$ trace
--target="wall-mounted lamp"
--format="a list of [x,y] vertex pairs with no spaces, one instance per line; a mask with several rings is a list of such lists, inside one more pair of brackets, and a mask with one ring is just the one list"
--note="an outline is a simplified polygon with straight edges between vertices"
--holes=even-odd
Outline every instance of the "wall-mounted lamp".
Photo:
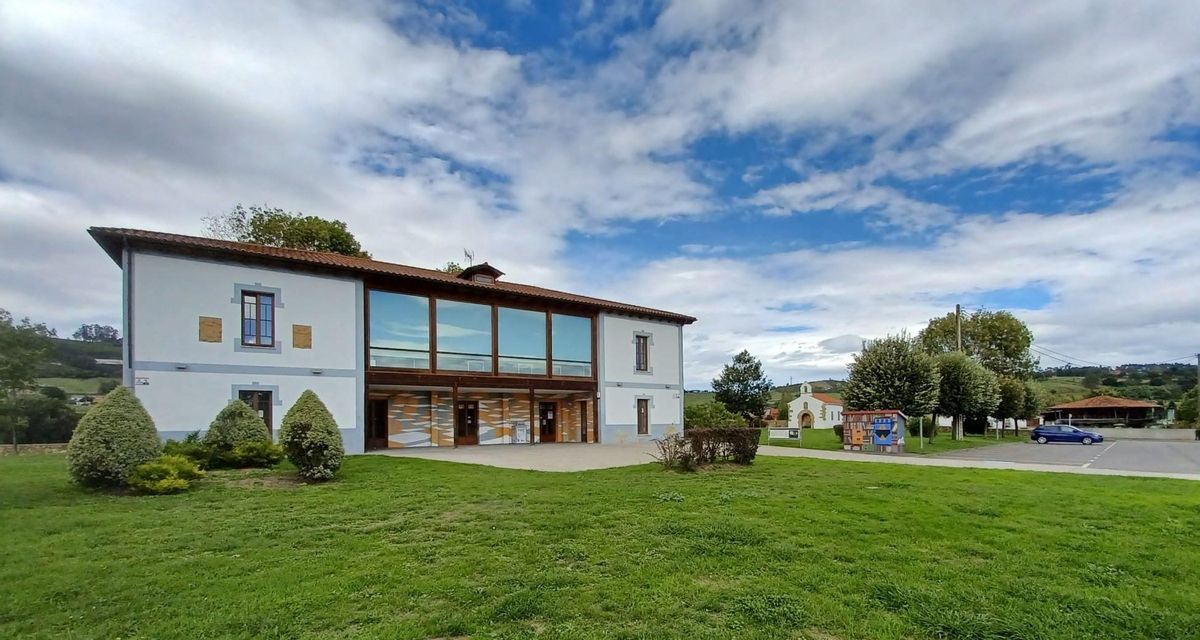
[[312,369],[311,372],[314,375],[322,375],[323,371],[324,370],[316,369]]
[[178,364],[175,364],[174,367],[177,370],[186,370],[189,368],[187,364],[183,364],[182,363]]

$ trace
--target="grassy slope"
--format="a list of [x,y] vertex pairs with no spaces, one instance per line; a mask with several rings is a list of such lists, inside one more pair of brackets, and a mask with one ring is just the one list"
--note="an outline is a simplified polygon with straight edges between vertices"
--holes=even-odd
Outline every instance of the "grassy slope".
[[1065,403],[1091,396],[1093,392],[1082,385],[1083,378],[1078,376],[1072,377],[1058,376],[1034,381],[1042,391],[1047,406]]
[[[69,394],[86,394],[93,395],[99,393],[99,386],[101,382],[110,378],[101,377],[93,378],[39,378],[37,382],[41,386],[54,386],[62,389]],[[119,378],[111,378],[112,379],[119,382]]]
[[243,476],[215,476],[191,494],[153,498],[89,494],[67,485],[61,456],[0,457],[0,549],[0,637],[281,638],[389,637],[698,638],[1195,638],[1200,631],[1200,542],[1200,493],[1196,484],[1171,480],[1084,477],[762,458],[753,467],[677,475],[646,466],[572,474],[550,474],[371,456],[348,458],[341,481],[321,486],[273,485]]
[[[931,441],[927,440],[923,448],[919,447],[915,436],[908,436],[906,443],[906,451],[911,454],[928,455],[997,444],[1018,442],[1014,437],[1003,438],[999,440],[977,436],[968,436],[963,440],[957,442],[944,433],[939,435]],[[821,450],[842,450],[842,444],[832,429],[808,429],[802,431],[801,441],[786,439],[771,439],[768,444],[776,446],[787,446]]]

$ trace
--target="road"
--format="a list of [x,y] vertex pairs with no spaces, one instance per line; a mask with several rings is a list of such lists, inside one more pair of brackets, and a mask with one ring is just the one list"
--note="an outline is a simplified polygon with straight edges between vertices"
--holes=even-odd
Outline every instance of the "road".
[[957,451],[935,456],[942,459],[978,460],[1073,466],[1081,468],[1166,473],[1200,474],[1200,442],[1181,442],[1134,440],[1112,440],[1090,446],[1078,444],[1038,444],[1030,442],[1004,444]]

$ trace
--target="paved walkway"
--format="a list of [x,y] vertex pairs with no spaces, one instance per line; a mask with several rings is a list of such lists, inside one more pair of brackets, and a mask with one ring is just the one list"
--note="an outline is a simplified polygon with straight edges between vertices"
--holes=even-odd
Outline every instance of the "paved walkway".
[[428,447],[371,451],[367,454],[440,460],[505,468],[544,471],[569,472],[629,466],[654,462],[650,454],[656,450],[655,445],[610,445],[575,443],[546,443],[534,445],[523,444],[452,447]]
[[[760,446],[759,455],[811,458],[842,461],[959,468],[1001,469],[1091,475],[1148,477],[1170,478],[1200,481],[1200,473],[1184,473],[1102,468],[1091,466],[1081,466],[982,459],[971,459],[928,456],[904,456],[838,451],[830,451],[771,446]],[[991,447],[982,447],[974,451],[985,452]]]

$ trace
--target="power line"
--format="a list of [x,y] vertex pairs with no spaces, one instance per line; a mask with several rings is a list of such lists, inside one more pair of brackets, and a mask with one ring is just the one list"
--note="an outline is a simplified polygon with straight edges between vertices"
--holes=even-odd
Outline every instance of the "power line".
[[1073,362],[1088,364],[1099,367],[1110,367],[1106,365],[1080,358],[1075,357],[1046,347],[1041,346],[1033,347],[1031,344],[1031,349],[1035,349],[1047,352],[1070,359]]
[[1039,351],[1035,347],[1030,347],[1030,350],[1033,351],[1039,355],[1061,362],[1067,365],[1074,365],[1075,363],[1069,360],[1064,359],[1050,354]]

